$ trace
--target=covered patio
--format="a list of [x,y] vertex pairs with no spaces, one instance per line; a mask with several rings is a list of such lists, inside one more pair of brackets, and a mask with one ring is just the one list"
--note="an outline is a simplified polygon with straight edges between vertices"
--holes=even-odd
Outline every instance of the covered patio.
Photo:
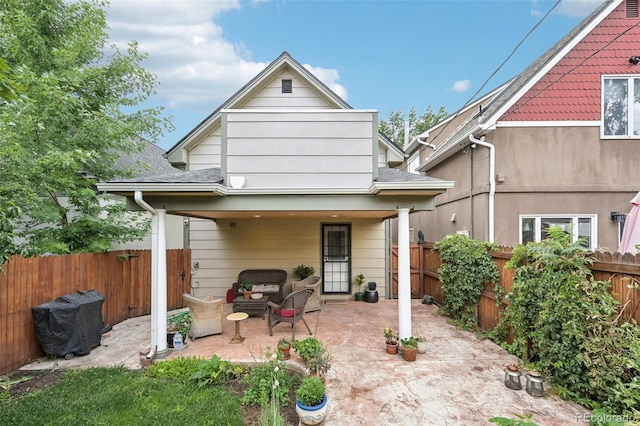
[[[420,300],[411,299],[412,335],[426,337],[429,344],[426,354],[419,354],[416,362],[405,362],[401,356],[386,354],[382,331],[383,327],[396,327],[398,319],[398,304],[396,300],[381,300],[377,303],[349,301],[344,304],[322,304],[322,311],[306,313],[305,317],[314,335],[327,344],[334,356],[331,369],[326,376],[329,411],[323,425],[493,425],[488,420],[494,416],[510,417],[531,413],[533,421],[540,425],[585,424],[589,411],[578,405],[564,401],[546,387],[546,397],[536,399],[524,390],[512,390],[504,386],[504,366],[519,361],[491,341],[478,339],[473,333],[460,330],[447,323],[446,317],[439,316],[436,305],[423,305]],[[85,356],[71,359],[46,359],[27,365],[22,369],[75,368],[121,365],[132,369],[141,368],[139,353],[149,349],[150,322],[148,315],[124,321],[103,335],[101,345]],[[273,336],[269,336],[267,320],[252,316],[241,322],[240,330],[245,339],[240,345],[229,343],[236,331],[233,321],[223,320],[223,333],[189,341],[182,355],[208,358],[216,354],[222,358],[237,362],[252,363],[261,358],[267,346],[274,348],[279,337],[291,337],[290,324],[275,325]],[[309,336],[303,324],[298,323],[295,336],[299,339]],[[303,366],[297,354],[293,353],[288,363]],[[233,311],[231,304],[225,304],[225,316]],[[173,351],[167,359],[178,355]]]

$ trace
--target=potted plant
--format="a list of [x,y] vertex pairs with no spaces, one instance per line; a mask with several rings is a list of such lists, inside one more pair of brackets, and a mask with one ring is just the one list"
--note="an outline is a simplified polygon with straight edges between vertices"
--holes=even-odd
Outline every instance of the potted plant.
[[178,331],[183,336],[183,340],[185,340],[191,328],[192,320],[192,316],[190,311],[186,311],[174,314],[167,317],[167,341],[168,347],[173,348],[173,338]]
[[331,367],[330,363],[333,359],[333,355],[326,346],[323,344],[317,348],[316,351],[305,363],[311,374],[320,377],[324,382],[323,376],[328,372]]
[[278,340],[277,347],[278,351],[282,352],[282,356],[283,360],[287,360],[290,359],[290,355],[291,343],[289,340],[284,337],[283,337]]
[[365,277],[363,274],[359,274],[354,277],[354,283],[357,287],[358,285],[358,290],[355,294],[355,299],[358,301],[363,301],[364,299],[364,290],[362,289],[362,285],[364,285],[366,281]]
[[240,288],[243,290],[244,298],[246,299],[250,299],[251,297],[252,292],[253,284],[249,282],[243,282],[240,284]]
[[306,376],[301,382],[295,392],[296,402],[296,411],[302,424],[307,425],[316,425],[322,422],[326,414],[326,407],[327,399],[325,385],[323,381],[318,377],[314,376]]
[[417,347],[418,353],[423,354],[426,352],[427,346],[427,342],[425,337],[423,337],[419,336],[415,338],[417,343]]
[[315,272],[315,268],[312,266],[308,265],[300,264],[293,269],[294,274],[300,278],[300,280],[302,280],[310,276],[312,276]]
[[299,340],[294,340],[291,344],[294,350],[300,357],[306,365],[310,358],[323,348],[322,342],[312,336]]
[[387,353],[392,354],[397,354],[398,348],[398,336],[392,329],[387,327],[387,328],[383,329],[383,333],[385,340],[386,345]]
[[412,362],[416,360],[417,354],[417,341],[415,337],[411,336],[410,337],[401,339],[400,341],[402,350],[403,359],[406,361]]

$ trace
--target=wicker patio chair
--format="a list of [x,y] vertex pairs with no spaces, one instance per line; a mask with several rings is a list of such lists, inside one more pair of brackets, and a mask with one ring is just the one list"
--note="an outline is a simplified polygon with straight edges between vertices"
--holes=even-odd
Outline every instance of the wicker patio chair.
[[199,337],[222,333],[223,310],[224,308],[222,299],[214,299],[212,295],[208,295],[200,298],[184,293],[183,298],[192,315],[192,323],[189,335],[192,340]]
[[279,304],[270,301],[267,303],[268,317],[268,324],[270,335],[273,336],[273,326],[281,322],[290,323],[292,328],[292,341],[295,340],[295,326],[297,322],[301,320],[305,325],[311,336],[312,333],[304,317],[305,305],[314,290],[310,288],[299,290],[291,293]]
[[292,286],[293,292],[305,288],[310,288],[314,290],[307,302],[305,306],[305,312],[311,312],[321,310],[321,306],[320,295],[321,292],[320,287],[322,283],[322,280],[320,276],[309,276],[302,280],[298,281],[293,281]]

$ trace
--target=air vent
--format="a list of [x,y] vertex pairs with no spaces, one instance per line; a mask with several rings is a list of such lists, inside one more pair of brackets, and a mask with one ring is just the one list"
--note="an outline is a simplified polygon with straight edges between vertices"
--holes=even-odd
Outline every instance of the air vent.
[[629,18],[638,18],[639,16],[638,4],[638,0],[627,0],[626,3],[626,17]]
[[292,80],[290,79],[283,79],[282,82],[282,93],[292,93]]

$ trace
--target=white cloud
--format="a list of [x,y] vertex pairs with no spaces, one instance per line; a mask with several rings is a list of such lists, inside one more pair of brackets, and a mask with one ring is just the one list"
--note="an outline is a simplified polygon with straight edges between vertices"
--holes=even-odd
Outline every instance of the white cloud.
[[467,91],[470,87],[470,80],[468,79],[463,79],[465,80],[460,80],[455,82],[451,88],[450,90],[456,92],[463,92]]
[[[566,15],[572,17],[584,18],[603,2],[605,0],[562,0],[553,13],[561,15]],[[542,10],[538,8],[539,0],[533,0],[533,7],[531,11],[532,16],[541,17],[547,12],[549,6],[548,4],[543,6]]]
[[[143,65],[148,70],[156,74],[160,82],[157,95],[171,108],[178,108],[209,112],[216,108],[267,66],[266,62],[251,61],[251,53],[243,45],[233,44],[224,38],[223,29],[215,23],[216,17],[222,13],[242,7],[238,0],[213,1],[183,0],[179,1],[156,0],[113,0],[107,12],[110,42],[123,50],[129,41],[136,40],[139,44],[140,51],[149,54]],[[306,66],[329,87],[346,100],[346,90],[338,82],[339,76],[337,70]],[[247,6],[255,7],[255,3]]]
[[563,0],[559,6],[557,13],[574,17],[585,17],[601,4],[603,3],[603,0]]
[[337,70],[318,67],[313,67],[307,64],[303,64],[303,66],[324,83],[328,87],[345,101],[348,99],[347,94],[346,88],[345,88],[337,82],[339,79],[339,74]]

